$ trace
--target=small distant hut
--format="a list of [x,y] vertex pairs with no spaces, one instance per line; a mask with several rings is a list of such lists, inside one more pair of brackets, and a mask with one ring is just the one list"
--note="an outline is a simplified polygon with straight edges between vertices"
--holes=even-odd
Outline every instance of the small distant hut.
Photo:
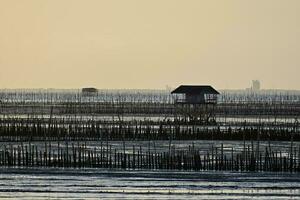
[[88,88],[82,88],[82,94],[85,95],[93,95],[97,93],[98,93],[98,89],[90,87]]
[[215,106],[217,103],[217,98],[220,93],[211,86],[207,85],[182,85],[177,88],[171,92],[174,98],[176,113],[179,113],[180,116],[176,116],[175,118],[182,120],[188,121],[194,123],[207,124],[211,124],[216,122],[215,117]]

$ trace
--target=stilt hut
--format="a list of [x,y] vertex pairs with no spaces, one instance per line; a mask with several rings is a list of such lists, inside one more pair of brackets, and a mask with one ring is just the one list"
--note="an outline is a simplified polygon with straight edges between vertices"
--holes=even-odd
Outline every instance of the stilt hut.
[[82,88],[82,95],[85,96],[92,96],[98,93],[98,89],[90,87],[88,88]]
[[210,124],[215,123],[215,115],[214,110],[217,103],[217,98],[220,93],[211,86],[207,85],[182,85],[177,88],[170,93],[174,96],[174,100],[176,111],[175,113],[180,113],[175,118],[180,120],[184,120],[191,123]]

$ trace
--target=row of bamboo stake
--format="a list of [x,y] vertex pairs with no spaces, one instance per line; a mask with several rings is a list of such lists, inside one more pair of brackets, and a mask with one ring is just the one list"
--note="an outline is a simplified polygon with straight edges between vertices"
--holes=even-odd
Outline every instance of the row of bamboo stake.
[[46,140],[54,141],[95,140],[170,140],[168,139],[177,140],[257,140],[257,138],[264,140],[289,141],[292,139],[296,141],[300,141],[300,136],[299,127],[272,127],[250,126],[235,127],[227,126],[215,126],[207,127],[192,125],[177,125],[171,122],[155,123],[142,121],[134,123],[130,122],[114,123],[103,122],[103,123],[79,121],[75,124],[71,124],[63,121],[53,121],[46,123],[38,121],[40,120],[25,121],[8,121],[2,122],[0,119],[0,141],[37,141]]
[[[80,102],[60,103],[56,102],[50,103],[28,102],[0,102],[0,112],[4,114],[47,114],[51,113],[58,115],[65,114],[95,114],[107,115],[115,114],[130,115],[128,114],[142,115],[146,114],[159,115],[172,115],[181,114],[181,109],[178,111],[178,104],[163,102],[165,103],[154,102],[150,103],[146,102],[112,102],[109,101],[105,102]],[[300,115],[300,102],[284,103],[279,102],[270,103],[258,102],[238,103],[234,103],[228,102],[224,103],[220,103],[214,106],[214,111],[217,116],[225,117],[226,116],[262,116],[283,117],[287,116],[292,117]]]
[[263,150],[259,149],[258,145],[256,149],[252,146],[245,146],[241,152],[236,152],[232,149],[224,148],[223,143],[218,147],[214,147],[209,150],[203,151],[192,146],[184,150],[179,150],[171,149],[159,152],[140,147],[132,146],[132,151],[128,151],[125,146],[113,149],[111,145],[104,146],[101,142],[101,147],[87,148],[86,144],[73,143],[69,144],[53,146],[49,143],[45,143],[43,147],[34,144],[22,145],[2,145],[0,152],[0,166],[13,167],[51,167],[74,168],[107,168],[126,169],[181,170],[191,170],[198,171],[213,170],[246,171],[268,171],[291,172],[300,172],[300,147],[296,148],[292,147],[289,152],[273,151],[271,147],[267,147]]

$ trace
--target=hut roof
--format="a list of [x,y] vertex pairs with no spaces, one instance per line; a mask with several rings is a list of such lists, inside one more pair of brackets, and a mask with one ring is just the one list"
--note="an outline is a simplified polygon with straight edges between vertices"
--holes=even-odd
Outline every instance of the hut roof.
[[211,86],[207,85],[182,85],[180,86],[171,92],[171,94],[201,94],[199,93],[206,94],[221,94]]
[[90,87],[86,88],[82,88],[82,92],[94,93],[98,92],[98,89]]

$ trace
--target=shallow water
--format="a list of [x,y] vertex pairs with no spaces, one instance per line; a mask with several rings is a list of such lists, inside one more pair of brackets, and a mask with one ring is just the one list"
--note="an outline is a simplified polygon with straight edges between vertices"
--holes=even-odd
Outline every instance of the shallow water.
[[[54,152],[57,152],[58,144],[62,148],[66,149],[67,144],[70,151],[73,143],[76,146],[80,145],[85,144],[87,149],[91,150],[95,150],[99,153],[102,147],[105,151],[111,146],[113,150],[115,149],[119,152],[124,152],[124,146],[126,153],[133,153],[133,147],[138,151],[140,146],[143,152],[148,151],[155,153],[156,152],[168,152],[170,146],[174,150],[188,150],[189,148],[193,148],[198,151],[205,153],[213,148],[221,149],[221,145],[223,144],[224,151],[223,153],[230,157],[232,152],[236,153],[240,153],[243,149],[244,141],[232,141],[228,140],[224,141],[218,140],[186,140],[182,141],[178,140],[169,141],[165,140],[161,140],[157,141],[98,141],[72,142],[48,142],[48,146],[51,143],[51,147]],[[260,151],[264,151],[266,147],[270,148],[274,151],[281,151],[282,153],[286,153],[290,151],[290,142],[286,141],[270,141],[270,143],[267,141],[260,141]],[[35,141],[37,142],[0,142],[0,150],[4,150],[5,146],[11,146],[16,147],[23,144],[25,146],[31,145],[35,145],[40,150],[45,150],[45,142]],[[295,149],[300,149],[300,143],[299,141],[293,143]],[[246,149],[249,145],[251,148],[251,141],[245,141]],[[256,148],[257,142],[253,142],[254,148]]]
[[278,173],[244,173],[222,172],[197,172],[143,171],[130,171],[94,169],[78,169],[30,168],[0,168],[0,199],[101,199],[117,199],[121,198],[130,199],[230,199],[300,199],[300,174]]

